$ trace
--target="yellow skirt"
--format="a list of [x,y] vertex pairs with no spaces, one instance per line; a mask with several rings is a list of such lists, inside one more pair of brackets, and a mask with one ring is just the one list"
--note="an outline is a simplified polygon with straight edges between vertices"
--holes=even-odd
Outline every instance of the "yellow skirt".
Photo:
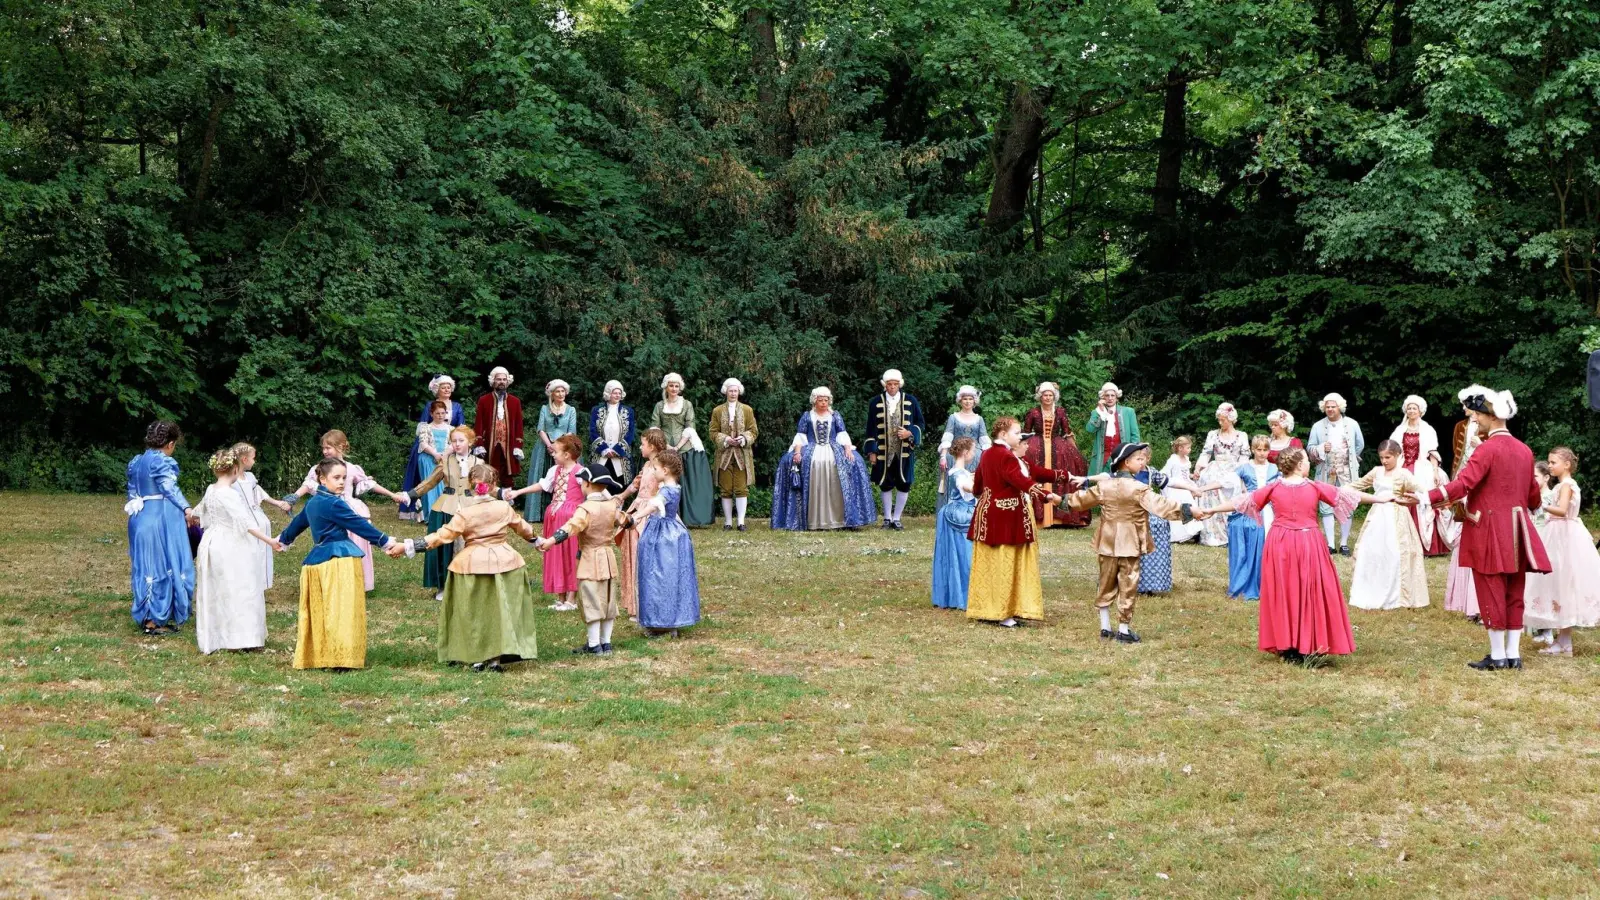
[[320,564],[302,568],[301,577],[297,644],[293,664],[296,669],[321,668],[363,668],[365,663],[366,639],[366,616],[363,568],[361,558],[336,558]]
[[975,541],[969,586],[967,618],[995,622],[1011,617],[1038,620],[1045,618],[1037,543],[994,546]]

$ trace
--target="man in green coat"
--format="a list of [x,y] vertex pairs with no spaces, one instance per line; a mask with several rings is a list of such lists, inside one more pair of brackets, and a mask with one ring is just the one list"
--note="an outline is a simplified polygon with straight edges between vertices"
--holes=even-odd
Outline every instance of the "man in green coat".
[[1082,448],[1089,462],[1089,474],[1093,475],[1108,471],[1108,462],[1114,458],[1118,445],[1126,443],[1137,443],[1141,440],[1135,410],[1119,403],[1123,393],[1114,383],[1106,382],[1099,391],[1099,402],[1087,417],[1086,430],[1089,436],[1088,446]]

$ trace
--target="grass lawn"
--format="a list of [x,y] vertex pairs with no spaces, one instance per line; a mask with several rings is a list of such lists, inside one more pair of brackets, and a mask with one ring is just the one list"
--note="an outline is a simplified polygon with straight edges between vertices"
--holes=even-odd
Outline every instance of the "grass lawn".
[[[265,653],[198,655],[192,633],[147,639],[129,618],[125,526],[119,498],[4,494],[0,530],[0,894],[660,897],[1442,896],[1576,896],[1600,891],[1600,638],[1580,633],[1574,660],[1530,659],[1522,674],[1478,674],[1462,664],[1485,653],[1483,632],[1442,609],[1443,561],[1429,564],[1435,607],[1413,612],[1353,613],[1358,653],[1321,668],[1290,667],[1255,651],[1255,606],[1225,598],[1225,551],[1178,547],[1176,593],[1140,601],[1141,646],[1101,644],[1092,608],[1094,559],[1085,532],[1047,534],[1042,542],[1048,621],[1013,632],[928,606],[932,520],[895,532],[813,535],[695,531],[706,619],[680,641],[647,641],[623,624],[611,659],[571,658],[583,630],[577,614],[540,611],[540,660],[495,677],[434,663],[435,603],[420,583],[422,560],[377,560],[378,588],[369,599],[369,669],[347,675],[291,670],[299,552],[280,556]],[[375,506],[379,527],[393,527],[393,507]]]

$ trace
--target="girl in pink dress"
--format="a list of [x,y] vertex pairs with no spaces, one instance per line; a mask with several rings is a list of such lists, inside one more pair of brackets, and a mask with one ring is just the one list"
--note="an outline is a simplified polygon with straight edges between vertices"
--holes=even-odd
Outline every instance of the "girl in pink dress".
[[[394,500],[397,496],[385,488],[364,472],[360,466],[346,459],[350,444],[345,433],[339,430],[330,430],[320,437],[322,457],[342,460],[346,468],[343,496],[348,506],[358,515],[370,521],[371,517],[370,508],[358,496],[372,491]],[[348,538],[363,551],[362,566],[365,591],[371,592],[375,587],[372,548],[367,541],[352,532]],[[313,466],[294,495],[287,499],[314,494],[318,488],[317,468]]]
[[1540,530],[1551,565],[1550,574],[1527,575],[1525,593],[1525,629],[1554,629],[1558,633],[1551,645],[1540,652],[1545,655],[1572,656],[1572,629],[1600,626],[1600,555],[1580,517],[1581,491],[1572,479],[1577,463],[1576,455],[1567,447],[1557,447],[1548,454],[1550,476],[1556,480],[1555,499],[1543,508],[1549,519]]
[[[584,498],[577,479],[583,447],[577,436],[561,435],[553,443],[554,464],[539,481],[533,481],[521,489],[502,492],[502,499],[514,502],[519,496],[541,490],[549,495],[543,520],[543,536],[549,538],[565,525]],[[559,611],[577,610],[576,596],[578,590],[577,567],[578,541],[566,541],[553,547],[543,555],[543,591],[558,598],[549,608]]]
[[637,496],[627,511],[636,525],[623,531],[618,538],[620,565],[622,573],[621,605],[631,619],[638,617],[638,573],[637,564],[639,541],[648,518],[645,512],[660,489],[661,471],[654,461],[657,454],[667,449],[666,435],[661,429],[651,428],[640,435],[640,449],[645,461],[634,480],[620,496],[624,499],[636,492]]
[[1330,504],[1341,522],[1348,520],[1359,503],[1390,502],[1348,489],[1306,480],[1310,465],[1303,449],[1293,448],[1280,451],[1278,465],[1284,478],[1204,512],[1208,516],[1236,510],[1260,522],[1264,508],[1270,506],[1275,515],[1264,546],[1261,582],[1258,648],[1297,663],[1309,656],[1350,654],[1354,649],[1353,636],[1338,576],[1319,529],[1318,503]]

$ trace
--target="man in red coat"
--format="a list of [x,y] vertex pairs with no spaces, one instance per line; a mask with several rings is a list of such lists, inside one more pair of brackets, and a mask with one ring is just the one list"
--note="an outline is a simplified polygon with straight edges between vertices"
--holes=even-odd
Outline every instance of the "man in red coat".
[[1498,392],[1475,384],[1459,394],[1462,404],[1483,439],[1454,480],[1428,493],[1426,500],[1439,507],[1462,501],[1466,509],[1460,541],[1459,565],[1471,569],[1481,615],[1490,636],[1490,655],[1467,665],[1480,671],[1522,668],[1520,653],[1525,575],[1531,572],[1549,573],[1551,567],[1543,544],[1533,524],[1530,511],[1540,508],[1541,495],[1533,470],[1533,452],[1508,432],[1505,422],[1516,414],[1516,405],[1510,392]]
[[474,453],[483,459],[496,470],[502,487],[513,487],[513,477],[520,473],[520,462],[523,458],[523,420],[520,399],[508,393],[514,379],[504,367],[497,367],[491,371],[489,379],[491,391],[481,396],[477,403],[474,425],[476,436]]

